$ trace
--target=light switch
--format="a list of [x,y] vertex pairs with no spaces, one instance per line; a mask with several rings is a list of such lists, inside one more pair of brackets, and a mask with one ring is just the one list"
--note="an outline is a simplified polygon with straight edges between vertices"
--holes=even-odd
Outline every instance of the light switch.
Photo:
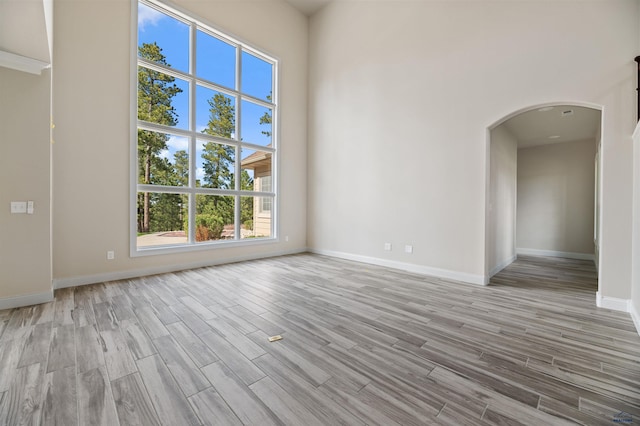
[[23,214],[27,212],[27,203],[22,201],[12,201],[11,204],[11,213],[14,214]]
[[32,201],[27,201],[27,214],[33,214],[34,212],[34,202]]

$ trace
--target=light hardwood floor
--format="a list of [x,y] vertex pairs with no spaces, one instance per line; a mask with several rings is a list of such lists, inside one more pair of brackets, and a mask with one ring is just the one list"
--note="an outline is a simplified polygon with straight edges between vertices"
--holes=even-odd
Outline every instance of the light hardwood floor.
[[[590,262],[561,259],[523,257],[496,276],[486,288],[308,254],[303,254],[55,291],[56,301],[32,307],[0,311],[0,424],[91,425],[272,425],[430,425],[524,424],[543,425],[572,423],[612,425],[617,419],[640,423],[640,339],[628,314],[595,308],[596,274]],[[284,339],[270,344],[268,336],[281,334]]]

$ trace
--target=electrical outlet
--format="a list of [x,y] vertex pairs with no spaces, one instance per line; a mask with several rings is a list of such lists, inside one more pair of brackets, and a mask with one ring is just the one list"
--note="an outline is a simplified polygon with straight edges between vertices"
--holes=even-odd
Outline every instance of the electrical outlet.
[[392,244],[390,243],[384,243],[384,250],[387,251],[391,251],[392,249]]
[[411,254],[409,253],[413,253],[413,246],[411,245],[405,245],[405,252]]
[[115,252],[113,251],[107,251],[107,260],[114,260],[115,256]]
[[22,214],[27,213],[27,202],[19,201],[12,201],[11,204],[11,213],[14,214]]

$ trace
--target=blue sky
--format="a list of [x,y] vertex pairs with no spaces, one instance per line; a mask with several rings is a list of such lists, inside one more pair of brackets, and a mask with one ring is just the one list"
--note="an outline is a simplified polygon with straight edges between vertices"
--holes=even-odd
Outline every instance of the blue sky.
[[[156,42],[161,48],[167,62],[171,67],[185,72],[189,72],[189,28],[186,24],[139,3],[138,10],[138,45]],[[232,89],[236,89],[235,74],[235,47],[220,40],[198,29],[196,37],[196,76],[209,80],[216,84]],[[272,90],[272,65],[249,53],[242,51],[242,73],[241,78],[242,92],[266,101]],[[260,125],[259,120],[269,109],[246,100],[242,100],[241,134],[243,141],[265,146],[271,143],[271,139],[261,132],[271,130],[270,125]],[[176,79],[175,84],[184,91],[173,98],[172,104],[178,115],[177,127],[181,129],[189,129],[189,85],[187,81]],[[196,131],[206,128],[209,117],[209,106],[207,101],[217,92],[199,85],[196,89]],[[168,144],[168,149],[160,155],[173,162],[173,154],[179,150],[188,150],[188,142],[186,138],[171,135]],[[196,178],[202,179],[201,158],[198,151]],[[242,159],[255,151],[242,149]],[[234,107],[236,99],[231,98]]]

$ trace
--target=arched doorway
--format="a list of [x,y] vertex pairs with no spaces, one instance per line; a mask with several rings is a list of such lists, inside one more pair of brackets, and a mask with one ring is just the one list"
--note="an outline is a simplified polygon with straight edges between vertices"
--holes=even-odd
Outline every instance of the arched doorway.
[[488,127],[485,242],[485,273],[486,281],[516,259],[518,253],[594,260],[597,266],[599,254],[600,147],[601,143],[602,113],[600,106],[575,102],[557,102],[527,107],[509,114]]

